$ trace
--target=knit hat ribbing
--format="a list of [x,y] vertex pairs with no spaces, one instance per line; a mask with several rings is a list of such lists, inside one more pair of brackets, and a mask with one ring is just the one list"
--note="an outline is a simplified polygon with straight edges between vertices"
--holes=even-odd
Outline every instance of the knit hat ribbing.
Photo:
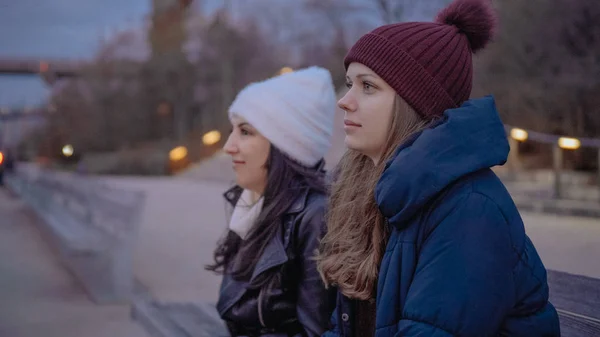
[[260,82],[250,84],[239,93],[229,109],[229,117],[238,116],[243,118],[255,128],[275,146],[293,159],[306,166],[311,167],[317,164],[325,155],[330,147],[336,106],[336,98],[331,76],[328,70],[314,66],[282,75]]
[[344,64],[346,68],[353,62],[358,62],[370,68],[389,84],[400,96],[424,118],[430,118],[441,115],[447,109],[459,106],[470,97],[473,75],[472,54],[484,48],[492,37],[496,19],[488,0],[456,0],[439,13],[435,22],[408,22],[381,26],[360,38],[345,57]]

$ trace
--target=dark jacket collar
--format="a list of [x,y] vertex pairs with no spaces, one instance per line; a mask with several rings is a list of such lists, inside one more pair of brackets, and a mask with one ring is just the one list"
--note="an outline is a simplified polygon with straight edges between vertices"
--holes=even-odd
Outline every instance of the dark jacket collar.
[[421,210],[430,200],[447,186],[461,177],[485,168],[504,164],[508,155],[509,147],[504,127],[498,115],[493,97],[487,96],[483,98],[467,101],[459,108],[447,110],[444,114],[443,118],[429,128],[413,136],[397,149],[392,159],[388,162],[375,190],[376,201],[383,215],[393,224],[400,227]]
[[[277,233],[265,248],[257,263],[251,278],[248,282],[237,281],[228,275],[224,275],[221,291],[221,298],[216,307],[221,315],[228,310],[240,299],[256,278],[259,275],[265,271],[279,265],[285,264],[288,260],[286,248],[283,238],[290,236],[293,229],[285,222],[283,226],[279,226]],[[304,187],[300,192],[292,205],[285,214],[289,215],[299,213],[305,209],[310,189]],[[225,192],[224,196],[228,203],[235,206],[240,197],[243,190],[240,186],[235,186]],[[289,219],[282,220],[289,222]]]

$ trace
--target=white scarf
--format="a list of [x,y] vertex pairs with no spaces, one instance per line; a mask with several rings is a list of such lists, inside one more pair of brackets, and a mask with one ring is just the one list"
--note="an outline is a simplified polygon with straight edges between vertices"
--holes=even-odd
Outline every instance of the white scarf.
[[236,233],[243,239],[245,239],[259,215],[262,209],[264,200],[262,196],[253,204],[253,198],[254,192],[244,189],[234,208],[229,224],[229,229]]

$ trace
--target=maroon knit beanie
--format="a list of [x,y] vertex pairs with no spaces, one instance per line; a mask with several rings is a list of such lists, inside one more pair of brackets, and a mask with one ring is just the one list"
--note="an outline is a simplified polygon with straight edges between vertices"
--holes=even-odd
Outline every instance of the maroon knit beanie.
[[353,62],[358,62],[370,68],[383,79],[414,109],[426,119],[442,115],[445,110],[459,106],[470,97],[472,86],[472,54],[484,48],[491,38],[495,27],[496,18],[488,0],[455,0],[438,14],[435,22],[408,22],[381,26],[361,37],[354,45],[345,57],[344,64],[346,68]]

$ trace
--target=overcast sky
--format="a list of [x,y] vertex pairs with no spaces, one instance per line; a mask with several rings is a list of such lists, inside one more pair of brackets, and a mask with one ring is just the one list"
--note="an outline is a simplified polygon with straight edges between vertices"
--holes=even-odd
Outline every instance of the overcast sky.
[[[152,0],[0,0],[0,57],[46,59],[87,59],[92,57],[98,49],[102,36],[109,36],[117,30],[140,28],[150,13]],[[48,89],[41,79],[35,76],[11,76],[1,75],[0,80],[0,107],[33,105],[43,102],[48,96]],[[201,10],[208,14],[223,4],[223,0],[195,0],[194,10]],[[268,0],[253,0],[259,2],[267,2]],[[351,0],[357,2],[367,0]]]
[[[111,29],[132,27],[141,24],[150,10],[150,0],[0,0],[0,57],[20,58],[62,58],[81,59],[91,57],[97,49],[102,34],[110,34]],[[0,81],[0,106],[7,106],[36,104],[43,100],[47,94],[48,90],[43,82],[35,76],[1,76]]]

